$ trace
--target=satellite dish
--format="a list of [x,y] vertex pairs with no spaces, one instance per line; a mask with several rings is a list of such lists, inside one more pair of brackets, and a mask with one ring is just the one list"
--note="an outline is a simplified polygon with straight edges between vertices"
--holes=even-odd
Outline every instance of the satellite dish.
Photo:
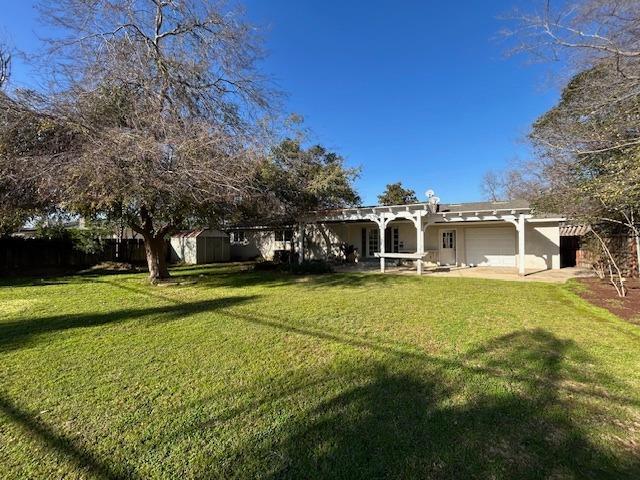
[[437,206],[440,201],[439,197],[435,196],[435,192],[431,189],[430,189],[425,192],[428,198],[429,211],[432,213],[436,213],[436,212],[438,208]]

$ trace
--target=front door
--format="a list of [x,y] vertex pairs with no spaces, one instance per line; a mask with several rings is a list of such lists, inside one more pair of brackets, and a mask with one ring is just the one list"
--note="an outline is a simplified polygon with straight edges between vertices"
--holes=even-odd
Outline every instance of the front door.
[[444,230],[440,232],[441,238],[439,254],[439,263],[442,265],[452,265],[456,264],[456,230]]

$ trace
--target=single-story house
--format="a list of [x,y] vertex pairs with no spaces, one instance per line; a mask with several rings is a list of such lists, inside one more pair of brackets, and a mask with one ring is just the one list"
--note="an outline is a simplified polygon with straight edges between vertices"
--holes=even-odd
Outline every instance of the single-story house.
[[338,258],[345,253],[345,245],[355,250],[359,261],[370,259],[378,261],[383,272],[388,259],[414,261],[420,274],[424,265],[517,267],[521,275],[528,269],[560,269],[560,224],[565,220],[557,215],[537,214],[526,201],[483,202],[452,204],[439,204],[434,196],[428,202],[404,205],[359,207],[317,212],[309,215],[291,230],[286,242],[283,234],[279,237],[266,226],[231,229],[231,246],[236,258],[248,258],[243,251],[268,259],[278,248],[297,251],[299,261],[311,259]]

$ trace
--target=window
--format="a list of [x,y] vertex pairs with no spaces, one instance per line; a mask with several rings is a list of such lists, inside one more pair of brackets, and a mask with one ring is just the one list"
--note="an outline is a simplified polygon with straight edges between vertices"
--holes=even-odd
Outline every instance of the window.
[[399,238],[399,229],[396,227],[392,229],[392,252],[394,253],[398,253],[399,251],[399,243],[400,245]]
[[375,253],[380,251],[379,248],[379,231],[376,227],[369,230],[368,239],[368,256],[373,257]]
[[282,242],[288,242],[292,241],[293,237],[293,230],[291,229],[281,229],[275,231],[275,241]]
[[451,249],[455,248],[455,232],[453,231],[447,231],[442,233],[442,248],[445,249]]
[[230,239],[231,243],[245,243],[246,239],[244,231],[232,231],[230,235]]

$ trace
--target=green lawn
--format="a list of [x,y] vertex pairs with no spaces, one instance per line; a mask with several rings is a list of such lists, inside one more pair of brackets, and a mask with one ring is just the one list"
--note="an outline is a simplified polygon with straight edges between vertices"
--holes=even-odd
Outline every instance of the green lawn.
[[640,329],[582,301],[565,285],[366,274],[346,274],[309,277],[243,272],[236,266],[184,269],[173,272],[197,283],[162,288],[145,285],[144,275],[79,276],[50,279],[3,280],[0,284],[0,478],[466,478],[640,478]]

